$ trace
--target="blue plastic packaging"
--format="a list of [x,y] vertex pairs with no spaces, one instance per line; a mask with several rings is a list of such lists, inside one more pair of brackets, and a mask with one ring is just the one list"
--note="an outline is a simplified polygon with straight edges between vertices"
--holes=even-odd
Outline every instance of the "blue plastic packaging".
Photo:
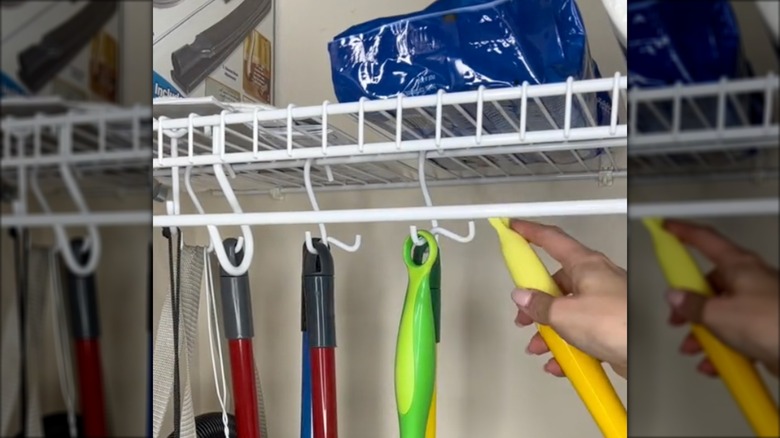
[[[655,0],[628,0],[628,20],[630,35],[627,50],[629,73],[629,87],[647,88],[672,85],[676,83],[686,84],[712,82],[725,78],[749,77],[753,73],[743,55],[739,27],[734,13],[728,0],[693,0],[677,1]],[[717,125],[717,97],[703,97],[684,102],[681,108],[681,129],[711,129]],[[762,96],[746,96],[737,102],[729,100],[726,107],[725,126],[733,126],[760,123],[762,110]],[[638,132],[668,131],[672,115],[672,102],[658,102],[653,111],[643,105],[638,108],[636,124]]]
[[[527,81],[531,85],[566,81],[567,77],[585,79],[599,77],[597,65],[590,57],[584,25],[574,0],[438,0],[422,11],[394,17],[376,19],[353,27],[336,36],[329,45],[333,85],[340,102],[356,101],[362,98],[374,99],[435,94],[439,90],[450,92],[518,86]],[[563,128],[565,97],[541,98],[546,114],[529,99],[527,119],[527,131]],[[609,95],[584,94],[584,106],[575,98],[570,126],[578,127],[609,123]],[[445,107],[443,113],[443,132],[461,136],[475,133],[476,105],[463,105],[464,115],[454,107]],[[435,134],[435,111],[431,109],[422,114],[412,110],[404,114],[405,125],[413,130],[403,139],[432,138]],[[518,131],[492,103],[484,106],[483,129],[486,134]],[[515,124],[519,122],[520,100],[501,102],[501,108]],[[375,113],[366,115],[368,120],[391,133],[395,133],[395,122]],[[569,152],[547,153],[556,163],[576,162],[576,157]],[[517,156],[526,163],[540,161],[543,157],[526,154]],[[598,155],[601,151],[595,149],[579,154],[585,159]]]

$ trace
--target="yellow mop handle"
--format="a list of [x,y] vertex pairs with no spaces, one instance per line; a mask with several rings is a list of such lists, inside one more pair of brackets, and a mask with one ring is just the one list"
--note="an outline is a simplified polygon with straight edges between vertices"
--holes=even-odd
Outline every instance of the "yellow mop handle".
[[[611,384],[600,362],[567,343],[550,326],[538,325],[539,332],[555,358],[590,412],[605,438],[625,438],[627,434],[627,416],[625,408]],[[561,292],[544,265],[527,241],[509,227],[509,220],[505,218],[500,219],[492,218],[489,223],[497,230],[506,265],[517,288],[538,290],[553,296],[562,296]]]
[[[760,437],[776,437],[780,435],[778,409],[763,381],[755,368],[746,358],[723,343],[704,327],[694,323],[691,330],[747,419],[756,435]],[[644,219],[644,224],[651,234],[658,260],[667,281],[671,287],[707,296],[713,296],[712,289],[689,252],[675,236],[664,229],[662,219]]]

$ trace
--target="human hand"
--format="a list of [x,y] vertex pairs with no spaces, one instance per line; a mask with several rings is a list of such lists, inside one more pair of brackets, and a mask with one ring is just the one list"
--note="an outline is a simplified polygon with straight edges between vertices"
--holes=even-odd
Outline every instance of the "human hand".
[[[717,296],[708,298],[695,293],[672,290],[667,293],[667,299],[671,308],[670,323],[676,326],[691,322],[703,325],[726,344],[753,360],[760,362],[777,377],[780,346],[778,331],[778,270],[767,265],[759,256],[740,247],[724,237],[712,228],[681,221],[667,220],[664,225],[666,230],[713,262],[715,266],[707,278]],[[680,348],[684,354],[696,355],[702,352],[702,347],[690,332],[683,341]],[[698,371],[710,376],[717,376],[717,371],[709,359],[705,358],[698,365]]]
[[[552,276],[563,293],[564,297],[553,297],[543,292],[526,290],[516,290],[512,292],[512,299],[518,307],[515,323],[519,326],[527,326],[534,322],[552,327],[565,341],[589,355],[610,365],[616,373],[627,378],[627,274],[604,255],[588,248],[556,227],[525,221],[516,220],[511,223],[512,228],[529,242],[545,250],[550,256],[561,264],[561,268]],[[537,330],[530,340],[526,350],[528,354],[541,355],[551,352]],[[546,372],[562,378],[565,374],[555,359],[551,358],[544,366]]]

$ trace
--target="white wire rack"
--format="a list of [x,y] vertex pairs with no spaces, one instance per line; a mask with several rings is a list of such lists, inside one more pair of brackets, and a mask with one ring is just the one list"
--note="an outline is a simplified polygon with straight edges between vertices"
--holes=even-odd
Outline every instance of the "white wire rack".
[[279,109],[269,109],[260,106],[219,104],[207,99],[156,100],[154,107],[157,152],[153,163],[156,179],[170,185],[172,169],[193,166],[193,185],[200,190],[218,189],[210,165],[226,164],[237,177],[231,184],[236,193],[264,193],[304,192],[303,167],[306,160],[313,160],[312,178],[318,191],[418,187],[416,163],[419,153],[424,153],[429,162],[426,171],[430,186],[565,179],[593,179],[625,176],[626,125],[618,122],[618,109],[625,100],[626,77],[612,78],[555,84],[340,104],[325,103],[321,106]]
[[[172,199],[167,202],[167,215],[154,215],[154,227],[206,227],[223,268],[232,275],[240,275],[251,264],[252,242],[251,225],[319,224],[323,239],[350,252],[360,247],[360,235],[351,245],[326,237],[325,223],[433,221],[438,233],[465,243],[474,237],[472,221],[467,236],[460,236],[436,226],[436,220],[487,218],[497,216],[527,217],[569,215],[626,214],[626,198],[545,202],[432,206],[428,186],[534,181],[592,180],[596,183],[609,184],[613,178],[626,176],[626,125],[620,111],[626,101],[627,78],[618,74],[609,78],[499,89],[480,89],[476,91],[380,100],[275,109],[256,105],[221,104],[210,99],[157,99],[154,104],[155,153],[153,164],[155,179],[171,187]],[[418,187],[423,190],[426,206],[319,211],[314,192]],[[237,194],[268,193],[278,195],[291,192],[308,192],[313,211],[243,212]],[[242,266],[231,266],[223,252],[217,226],[241,225],[245,252]],[[198,190],[222,194],[231,206],[232,214],[206,214],[197,197]],[[182,182],[198,213],[181,215]]]
[[729,80],[705,84],[681,85],[649,89],[632,89],[629,95],[629,162],[632,182],[671,182],[778,178],[778,138],[780,134],[780,120],[778,108],[778,89],[780,85],[776,74],[757,78]]
[[[148,191],[150,187],[151,131],[151,111],[148,107],[122,108],[109,105],[67,102],[54,98],[3,99],[0,132],[3,142],[0,164],[2,168],[3,202],[11,202],[12,207],[2,215],[2,228],[49,228],[53,230],[58,247],[72,272],[83,275],[94,271],[100,256],[100,241],[97,226],[149,224],[150,209],[131,211],[96,211],[89,208],[86,196],[96,190],[127,191],[133,187]],[[83,264],[78,262],[70,247],[65,226],[86,226],[90,253],[89,259]],[[75,212],[54,212],[48,201],[60,192],[65,192],[76,207]]]
[[[687,183],[704,183],[777,180],[780,175],[779,158],[780,117],[778,93],[780,82],[776,74],[769,74],[764,77],[746,79],[722,80],[716,83],[685,85],[647,89],[632,89],[629,95],[629,120],[630,130],[628,156],[632,184]],[[779,213],[778,200],[774,198],[749,198],[745,199],[704,199],[675,202],[652,202],[634,203],[629,210],[629,218],[654,217],[714,217],[775,215]],[[657,185],[658,194],[668,191],[666,186]]]

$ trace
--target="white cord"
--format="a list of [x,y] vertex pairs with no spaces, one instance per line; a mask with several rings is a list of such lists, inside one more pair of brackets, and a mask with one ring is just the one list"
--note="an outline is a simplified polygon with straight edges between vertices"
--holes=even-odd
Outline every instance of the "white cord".
[[66,320],[63,316],[64,309],[60,273],[55,251],[50,251],[49,255],[51,290],[53,297],[52,313],[53,323],[56,333],[54,337],[56,354],[55,354],[59,377],[61,391],[66,407],[70,438],[78,437],[75,408],[75,385],[72,370],[72,357],[66,349],[70,348],[67,339],[68,329]]
[[[228,416],[226,407],[229,395],[227,391],[227,388],[221,343],[221,335],[219,329],[217,314],[212,271],[211,260],[207,249],[204,249],[206,283],[207,291],[207,318],[209,338],[209,346],[216,390],[221,409],[225,438],[230,438]],[[217,372],[213,338],[216,334],[216,340],[219,360],[219,364],[221,379]],[[222,388],[220,389],[220,379]]]

